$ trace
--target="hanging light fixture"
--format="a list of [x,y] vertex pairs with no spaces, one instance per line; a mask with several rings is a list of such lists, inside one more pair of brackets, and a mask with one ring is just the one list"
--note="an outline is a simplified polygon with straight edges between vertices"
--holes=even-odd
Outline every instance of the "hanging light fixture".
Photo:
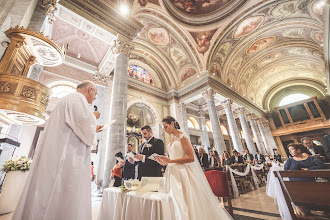
[[56,66],[60,64],[64,61],[65,51],[64,47],[61,48],[50,39],[42,34],[22,27],[17,27],[6,30],[5,34],[12,39],[0,63],[0,116],[8,118],[16,124],[43,124],[48,117],[46,110],[49,100],[51,92],[48,87],[39,82],[29,78],[31,73],[30,68],[33,64],[37,64],[41,66]]

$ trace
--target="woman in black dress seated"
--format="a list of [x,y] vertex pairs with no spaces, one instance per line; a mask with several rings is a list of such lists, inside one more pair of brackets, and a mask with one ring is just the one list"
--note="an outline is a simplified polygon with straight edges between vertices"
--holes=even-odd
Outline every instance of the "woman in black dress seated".
[[[323,169],[325,168],[325,164],[320,160],[314,157],[310,157],[307,153],[303,153],[304,146],[300,144],[289,144],[288,146],[290,154],[293,156],[287,160],[284,166],[284,170],[310,170]],[[295,204],[297,208],[298,213],[303,215],[304,216],[308,215],[309,210],[303,205],[305,204]],[[313,179],[309,178],[290,178],[290,180],[297,181],[313,181]]]

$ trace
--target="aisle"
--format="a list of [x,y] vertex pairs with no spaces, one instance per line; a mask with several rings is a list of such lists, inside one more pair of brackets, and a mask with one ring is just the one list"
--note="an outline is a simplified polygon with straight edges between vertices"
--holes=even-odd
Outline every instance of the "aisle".
[[278,210],[278,206],[274,202],[274,200],[266,195],[266,186],[261,187],[257,190],[252,191],[248,193],[240,195],[238,198],[232,200],[232,204],[234,208],[235,220],[253,220],[253,219],[257,220],[261,219],[274,220],[281,220]]

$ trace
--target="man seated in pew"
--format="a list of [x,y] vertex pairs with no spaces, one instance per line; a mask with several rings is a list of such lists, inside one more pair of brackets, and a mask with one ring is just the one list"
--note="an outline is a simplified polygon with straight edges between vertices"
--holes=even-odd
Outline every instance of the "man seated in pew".
[[312,156],[319,155],[325,157],[326,157],[326,155],[323,147],[318,145],[314,144],[312,139],[308,137],[305,137],[301,139],[301,141],[304,147],[307,148],[307,151],[304,151],[308,154]]
[[[289,152],[293,156],[287,160],[284,166],[284,170],[311,170],[324,169],[325,167],[324,163],[316,157],[312,157],[304,153],[303,154],[303,150],[304,146],[300,144],[296,144],[292,143],[288,145]],[[309,212],[308,208],[303,204],[298,203],[300,204],[295,204],[295,205],[297,209],[297,213],[304,216],[307,216]],[[299,181],[311,181],[311,178],[290,178],[290,180]]]
[[233,156],[231,158],[231,165],[242,166],[244,165],[244,162],[242,156],[239,156],[237,151],[235,149],[233,152]]
[[265,156],[262,154],[257,150],[257,154],[255,156],[255,160],[257,164],[261,164],[265,162]]
[[277,149],[273,149],[274,155],[274,160],[280,163],[282,163],[282,158],[280,154],[278,153]]
[[243,151],[245,151],[245,153],[243,157],[244,161],[248,163],[252,163],[254,159],[253,155],[250,153],[249,154],[249,150],[248,149]]

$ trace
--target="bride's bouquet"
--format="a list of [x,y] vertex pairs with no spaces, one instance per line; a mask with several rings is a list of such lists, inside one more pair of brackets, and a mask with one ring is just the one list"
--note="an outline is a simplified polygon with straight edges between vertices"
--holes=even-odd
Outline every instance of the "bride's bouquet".
[[24,172],[29,170],[31,165],[32,161],[31,159],[24,156],[22,156],[22,157],[18,159],[16,158],[13,159],[5,162],[3,165],[3,166],[2,170],[7,173],[7,172],[12,171],[22,171]]

